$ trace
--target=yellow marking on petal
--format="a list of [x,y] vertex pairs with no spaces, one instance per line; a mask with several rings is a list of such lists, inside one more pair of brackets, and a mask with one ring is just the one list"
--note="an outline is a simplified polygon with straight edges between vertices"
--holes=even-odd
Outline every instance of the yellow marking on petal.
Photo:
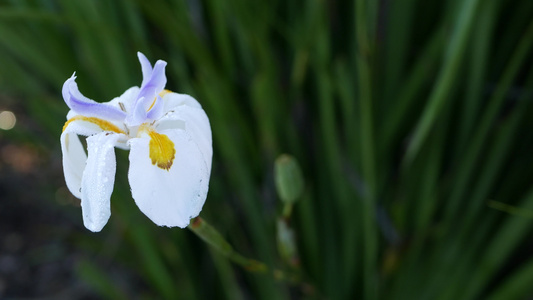
[[70,119],[64,124],[63,129],[62,131],[66,131],[65,130],[70,123],[77,120],[89,122],[95,124],[100,127],[103,131],[111,131],[113,132],[125,134],[125,132],[123,131],[115,125],[108,121],[94,117],[87,117],[79,115],[76,116]]
[[175,152],[174,144],[167,135],[158,133],[152,130],[151,129],[148,133],[150,137],[149,148],[149,154],[153,165],[156,165],[160,168],[169,171],[173,163],[175,156],[176,150]]
[[[169,90],[165,89],[159,93],[159,95],[162,99],[166,94],[171,93],[173,93]],[[155,97],[152,103],[148,109],[147,112],[151,110],[155,104],[157,100],[157,97]]]
[[151,110],[155,104],[157,100],[157,97],[155,97],[152,103],[148,109],[147,112]]
[[165,89],[159,93],[159,95],[162,99],[166,94],[172,93],[172,91]]
[[160,168],[169,171],[173,163],[175,156],[176,151],[175,150],[174,144],[167,135],[158,133],[151,128],[146,124],[148,123],[143,123],[139,128],[139,133],[143,132],[147,133],[150,137],[149,148],[149,155],[153,165],[155,165]]

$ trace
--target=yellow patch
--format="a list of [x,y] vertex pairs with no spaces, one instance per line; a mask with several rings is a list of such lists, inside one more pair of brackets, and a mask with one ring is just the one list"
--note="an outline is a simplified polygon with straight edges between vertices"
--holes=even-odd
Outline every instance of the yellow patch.
[[93,117],[87,117],[79,115],[77,115],[66,122],[63,127],[63,132],[71,122],[78,120],[89,122],[95,124],[100,127],[103,131],[111,131],[113,132],[125,134],[125,132],[123,131],[115,125],[108,121]]
[[150,137],[149,148],[149,155],[151,159],[153,165],[155,165],[162,169],[169,171],[173,163],[175,156],[176,151],[175,150],[174,144],[167,135],[158,133],[150,129],[146,130]]
[[166,94],[172,93],[172,91],[165,89],[159,93],[159,95],[162,99]]

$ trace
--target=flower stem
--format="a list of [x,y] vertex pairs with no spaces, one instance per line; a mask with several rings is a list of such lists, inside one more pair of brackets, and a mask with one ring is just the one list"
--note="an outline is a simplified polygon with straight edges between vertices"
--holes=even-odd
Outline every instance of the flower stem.
[[315,290],[311,286],[302,282],[300,276],[294,274],[290,274],[282,270],[270,268],[263,262],[245,257],[233,250],[232,246],[228,243],[216,229],[200,217],[193,218],[188,228],[194,233],[220,253],[233,262],[239,265],[249,272],[260,273],[266,274],[270,273],[274,279],[288,282],[292,284],[299,284],[307,290],[311,289]]

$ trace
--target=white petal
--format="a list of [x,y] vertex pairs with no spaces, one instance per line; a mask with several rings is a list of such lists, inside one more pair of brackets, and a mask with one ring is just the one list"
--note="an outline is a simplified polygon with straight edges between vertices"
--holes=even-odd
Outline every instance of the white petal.
[[62,160],[64,173],[66,184],[71,193],[77,198],[81,198],[81,181],[83,172],[87,158],[87,156],[79,139],[77,134],[73,133],[68,127],[61,135],[60,139],[63,156]]
[[184,105],[193,107],[198,108],[202,108],[198,101],[189,95],[171,92],[166,94],[165,94],[163,98],[165,105],[164,110],[167,111],[173,110],[176,106],[179,106]]
[[179,129],[161,131],[159,133],[167,135],[174,144],[175,156],[169,171],[152,164],[149,149],[150,137],[144,133],[142,137],[130,140],[131,151],[129,156],[130,162],[130,167],[128,176],[134,200],[142,212],[158,225],[171,227],[178,226],[183,228],[187,226],[191,218],[198,216],[207,196],[209,176],[208,165],[198,146],[186,131]]
[[95,124],[79,120],[74,120],[68,124],[62,133],[60,139],[63,156],[63,169],[67,186],[73,195],[78,198],[81,198],[81,191],[80,193],[82,175],[85,168],[85,164],[87,159],[87,156],[79,139],[78,135],[89,136],[100,132],[103,130]]
[[[209,173],[211,169],[212,153],[212,135],[209,120],[205,112],[194,98],[187,95],[171,93],[178,96],[170,97],[170,101],[174,102],[173,106],[168,105],[166,108],[170,110],[166,115],[156,122],[155,126],[157,131],[160,132],[169,129],[184,129],[198,146],[207,164]],[[167,95],[163,98],[168,100]]]
[[114,147],[118,139],[124,136],[119,134],[103,132],[87,138],[88,156],[86,167],[83,173],[81,188],[82,197],[81,202],[84,225],[90,230],[94,232],[100,231],[107,222],[110,216],[110,199],[113,189],[116,167],[116,160],[114,151]]

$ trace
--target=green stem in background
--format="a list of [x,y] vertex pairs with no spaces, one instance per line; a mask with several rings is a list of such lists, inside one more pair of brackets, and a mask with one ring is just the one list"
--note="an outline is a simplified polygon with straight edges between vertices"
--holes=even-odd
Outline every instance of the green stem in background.
[[260,273],[267,273],[269,268],[263,263],[256,260],[246,258],[233,250],[232,246],[225,240],[219,232],[200,217],[192,219],[189,229],[220,253],[235,263],[241,266],[248,271]]
[[439,113],[445,104],[457,76],[459,69],[470,35],[479,0],[469,0],[462,4],[455,28],[450,40],[449,46],[446,52],[441,72],[422,115],[407,149],[403,163],[403,170],[410,166],[420,150],[423,143],[427,138],[430,131],[438,118]]
[[200,217],[193,218],[188,228],[199,237],[228,259],[248,271],[253,273],[264,274],[271,274],[275,280],[281,281],[300,286],[303,292],[308,293],[314,293],[314,287],[307,283],[303,282],[299,275],[286,272],[285,271],[269,267],[263,262],[245,257],[235,251],[231,245],[227,242],[217,230]]
[[357,43],[355,57],[359,93],[360,115],[361,161],[362,173],[364,178],[365,186],[363,206],[364,212],[362,215],[364,243],[364,259],[363,263],[364,293],[365,299],[378,299],[378,294],[377,267],[378,253],[378,235],[375,216],[376,216],[376,180],[377,176],[376,171],[375,143],[373,109],[373,92],[372,87],[373,83],[372,60],[374,55],[375,47],[374,39],[375,25],[374,21],[377,14],[377,8],[369,1],[360,0],[355,3],[355,14],[356,18],[355,29]]
[[285,264],[300,277],[301,271],[300,257],[296,240],[296,235],[294,230],[291,225],[291,218],[293,210],[293,206],[302,196],[304,188],[304,179],[298,161],[293,157],[287,154],[281,154],[276,160],[274,166],[274,178],[276,185],[276,191],[283,205],[282,214],[278,219],[276,223],[276,237],[279,254]]
[[491,127],[504,103],[506,94],[511,89],[513,82],[521,69],[521,67],[528,56],[533,46],[533,20],[528,26],[527,30],[522,37],[506,67],[502,75],[496,88],[484,109],[484,113],[476,129],[477,133],[469,143],[469,147],[462,157],[462,162],[457,164],[460,168],[457,173],[461,176],[453,180],[457,183],[452,188],[446,212],[447,224],[455,224],[454,217],[461,205],[461,199],[465,199],[465,195],[469,190],[469,180],[474,177],[475,167],[482,152],[485,143],[491,132]]
[[[296,237],[295,233],[293,229],[290,225],[290,212],[287,216],[279,217],[277,221],[277,237],[278,251],[281,257],[285,263],[289,266],[291,270],[299,274],[301,273],[300,262],[300,258],[296,242]],[[285,208],[290,207],[289,203]]]
[[494,200],[489,200],[487,203],[488,207],[516,216],[524,217],[529,218],[533,218],[533,210],[525,209]]

